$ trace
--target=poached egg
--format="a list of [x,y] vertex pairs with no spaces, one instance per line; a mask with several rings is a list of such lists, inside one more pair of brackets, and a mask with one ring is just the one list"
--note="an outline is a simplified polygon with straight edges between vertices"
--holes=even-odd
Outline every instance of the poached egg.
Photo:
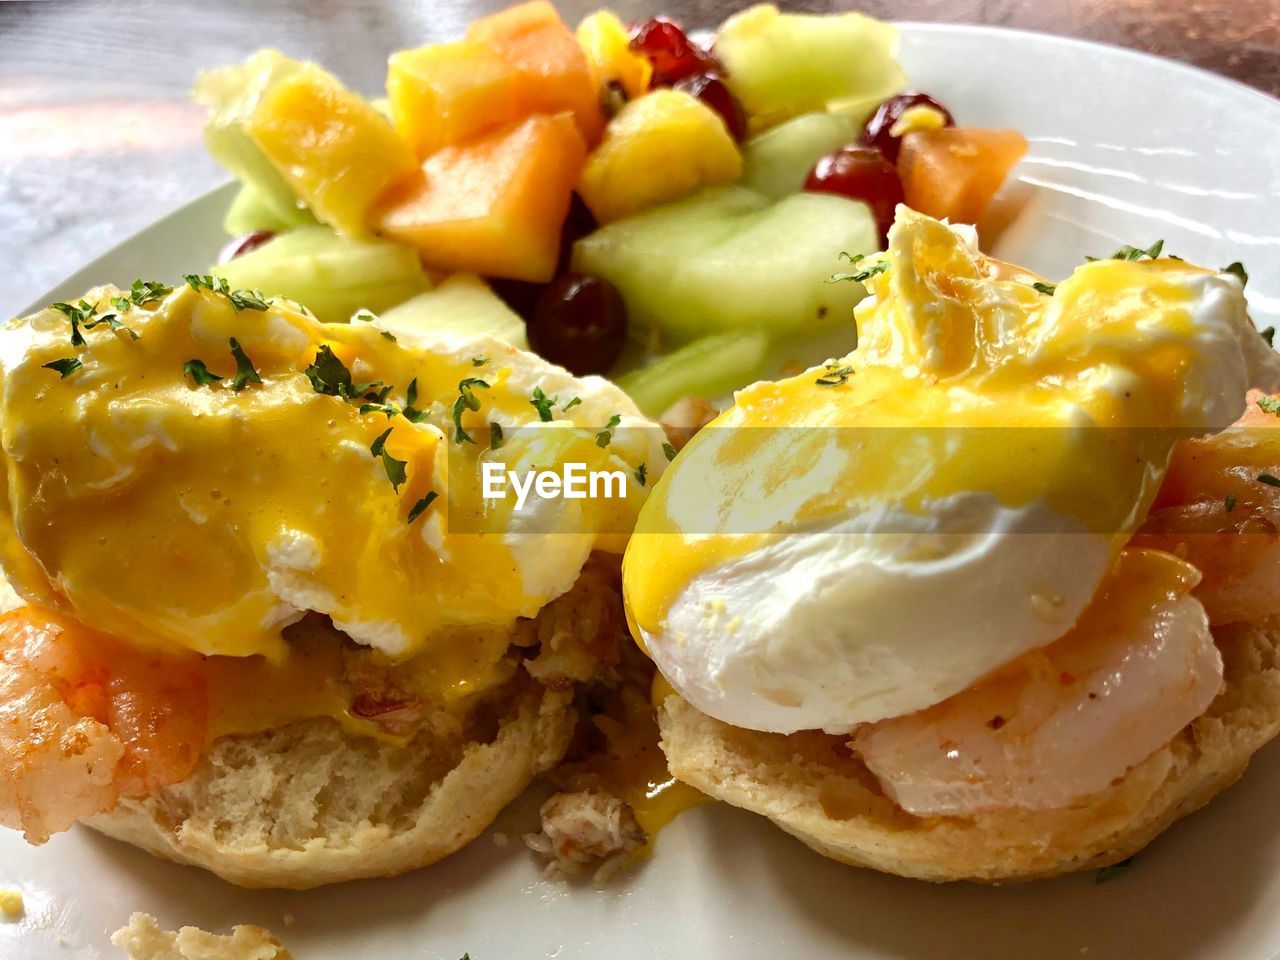
[[[98,287],[69,310],[49,309],[0,327],[0,442],[3,452],[0,522],[6,571],[23,597],[72,615],[85,626],[147,645],[211,655],[285,657],[281,629],[313,610],[327,615],[354,640],[398,659],[440,647],[440,670],[472,683],[507,651],[505,631],[493,630],[493,649],[453,649],[447,642],[451,627],[507,626],[570,589],[593,549],[620,552],[648,488],[634,475],[644,463],[651,484],[666,464],[660,432],[617,387],[598,377],[577,378],[533,355],[488,338],[457,341],[383,330],[370,314],[346,324],[320,323],[300,306],[187,284],[131,304],[128,291]],[[508,469],[552,468],[570,461],[627,474],[626,494],[609,499],[536,500],[517,516],[514,497],[484,498],[481,467],[498,461]],[[607,445],[597,435],[616,416]]]
[[1280,387],[1280,363],[1248,319],[1240,280],[1173,259],[1093,261],[1053,289],[1034,275],[981,255],[971,228],[954,227],[900,207],[886,253],[859,261],[855,282],[865,282],[872,295],[856,308],[860,344],[853,353],[790,379],[749,387],[686,447],[643,508],[624,561],[624,593],[634,632],[675,690],[701,711],[733,725],[777,733],[813,728],[836,732],[937,704],[1006,662],[1066,634],[1088,604],[1149,507],[1178,440],[1223,429],[1242,413],[1246,389]]

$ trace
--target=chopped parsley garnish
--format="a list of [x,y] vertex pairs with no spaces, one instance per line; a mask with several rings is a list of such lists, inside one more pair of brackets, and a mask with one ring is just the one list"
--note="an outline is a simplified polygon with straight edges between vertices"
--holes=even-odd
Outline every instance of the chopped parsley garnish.
[[101,325],[106,325],[113,331],[118,331],[122,330],[128,334],[132,340],[138,340],[139,336],[136,332],[121,322],[118,318],[116,314],[108,313],[91,319],[84,323],[84,330],[90,330]]
[[675,459],[677,452],[673,445],[668,442],[664,442],[662,448],[669,462]]
[[[889,270],[889,264],[887,260],[880,260],[867,267],[854,273],[837,273],[828,278],[826,282],[831,283],[846,281],[864,282],[871,277]],[[866,255],[862,254],[851,255],[846,252],[841,252],[840,257],[855,265],[864,259]]]
[[1242,287],[1247,285],[1249,277],[1244,265],[1239,261],[1235,261],[1223,268],[1221,272],[1233,275],[1240,280]]
[[455,442],[459,443],[466,442],[475,443],[474,439],[468,434],[462,425],[462,418],[466,410],[478,411],[481,405],[479,400],[474,393],[474,389],[479,388],[488,389],[489,385],[486,381],[476,378],[464,378],[458,385],[459,395],[452,406],[452,417],[455,427]]
[[394,334],[389,331],[380,331],[380,335],[385,339],[393,343],[398,342]]
[[316,392],[326,395],[336,396],[345,400],[372,399],[379,403],[384,402],[389,389],[379,381],[353,383],[351,373],[341,360],[327,344],[322,344],[318,349],[314,360],[304,371]]
[[421,422],[426,416],[426,412],[416,408],[416,404],[418,396],[418,391],[417,378],[413,378],[408,385],[406,393],[406,405],[401,412],[410,421],[416,423]]
[[405,482],[407,461],[402,461],[392,457],[385,448],[386,440],[394,428],[389,426],[385,431],[378,436],[370,446],[370,451],[373,456],[381,460],[387,475],[395,491],[398,492],[400,486]]
[[206,386],[211,385],[222,380],[224,378],[209,371],[205,363],[198,359],[192,359],[183,364],[184,375],[192,378],[197,386]]
[[502,428],[500,424],[494,421],[490,421],[489,425],[490,435],[490,447],[494,450],[501,448],[504,442],[504,436]]
[[817,385],[828,387],[844,385],[854,373],[853,367],[834,363],[826,363],[825,368],[825,373],[814,381]]
[[567,412],[576,406],[581,404],[582,402],[580,397],[575,396],[570,400],[564,404],[563,404],[561,408],[563,412]]
[[270,305],[261,292],[254,290],[236,290],[229,293],[228,297],[234,308],[238,311],[249,309],[257,311],[265,311],[269,309]]
[[156,281],[144,281],[136,278],[126,296],[112,298],[111,303],[116,310],[122,313],[127,312],[135,306],[141,307],[159,301],[172,292],[172,287]]
[[73,346],[83,346],[85,342],[82,332],[104,325],[113,331],[124,331],[134,340],[139,339],[139,335],[119,319],[120,314],[126,313],[134,307],[157,301],[170,292],[171,288],[157,282],[135,280],[128,295],[111,297],[111,304],[116,312],[99,314],[97,306],[84,299],[75,304],[60,302],[51,304],[51,308],[59,311],[70,320],[72,330],[70,341]]
[[422,498],[416,502],[410,510],[407,519],[407,523],[411,523],[415,520],[430,506],[432,502],[438,498],[438,494],[434,491],[430,491]]
[[642,462],[636,469],[634,474],[638,483],[642,486],[646,486],[647,474],[647,468],[646,464]]
[[44,368],[60,372],[60,379],[65,379],[82,368],[82,364],[79,359],[72,357],[62,358],[40,365]]
[[1260,473],[1257,478],[1258,481],[1274,487],[1280,487],[1280,479],[1269,473]]
[[488,357],[482,356],[472,356],[471,361],[472,365],[477,367],[485,365],[489,363]]
[[1224,503],[1226,512],[1231,513],[1237,505],[1237,498],[1229,494],[1225,499]]
[[363,404],[358,408],[358,412],[362,415],[374,412],[382,413],[389,419],[393,417],[400,412],[393,404],[378,402],[369,402]]
[[219,277],[215,277],[208,275],[184,275],[183,279],[193,290],[197,291],[204,289],[216,292],[226,292],[227,288],[226,281]]
[[[1163,239],[1156,241],[1147,248],[1141,248],[1126,244],[1117,249],[1111,256],[1104,259],[1128,261],[1138,261],[1144,257],[1154,259],[1159,257],[1163,248]],[[1101,258],[1085,256],[1086,261],[1095,262]]]
[[548,397],[540,387],[535,387],[533,391],[530,403],[538,412],[540,421],[545,422],[549,422],[553,420],[552,409],[558,398],[554,397]]
[[612,441],[614,429],[620,424],[621,418],[619,414],[612,415],[605,428],[597,434],[595,439],[598,447],[603,448],[607,447]]
[[371,312],[366,309],[360,309],[352,316],[352,320],[364,322],[373,322],[377,317]]
[[233,358],[236,360],[237,368],[236,372],[232,379],[232,391],[239,392],[250,383],[262,384],[262,380],[250,359],[241,347],[236,338],[232,337],[229,341]]
[[1037,281],[1032,284],[1033,289],[1048,296],[1053,296],[1056,291],[1056,285]]
[[1280,398],[1275,397],[1263,396],[1257,402],[1257,406],[1265,412],[1274,415],[1280,416]]
[[1267,342],[1268,346],[1274,346],[1275,327],[1270,326],[1260,331],[1262,338]]
[[191,288],[196,291],[205,290],[225,296],[234,309],[238,312],[248,309],[258,311],[266,311],[270,306],[263,294],[257,290],[231,289],[224,278],[210,275],[184,275],[184,279]]
[[74,346],[83,346],[85,341],[80,331],[80,326],[93,318],[96,313],[96,306],[83,299],[76,305],[63,302],[52,303],[50,307],[62,313],[69,319],[71,326],[70,344]]
[[1095,883],[1100,884],[1105,883],[1123,874],[1132,865],[1133,856],[1115,864],[1099,869],[1095,875]]

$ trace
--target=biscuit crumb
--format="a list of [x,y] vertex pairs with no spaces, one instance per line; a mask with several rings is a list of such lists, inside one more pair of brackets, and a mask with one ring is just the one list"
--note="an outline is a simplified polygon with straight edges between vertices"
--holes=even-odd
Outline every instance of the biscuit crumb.
[[25,904],[21,891],[13,888],[0,889],[0,916],[7,920],[20,919],[25,913]]
[[524,837],[527,846],[549,860],[546,874],[574,876],[592,870],[596,883],[605,884],[627,861],[629,855],[644,845],[648,838],[638,823],[630,806],[602,789],[559,793],[550,798],[540,809],[542,832]]
[[116,931],[111,937],[112,944],[124,950],[130,960],[292,960],[287,950],[264,928],[246,925],[233,927],[230,936],[216,935],[188,925],[175,932],[161,930],[155,917],[142,913],[133,913],[127,926]]

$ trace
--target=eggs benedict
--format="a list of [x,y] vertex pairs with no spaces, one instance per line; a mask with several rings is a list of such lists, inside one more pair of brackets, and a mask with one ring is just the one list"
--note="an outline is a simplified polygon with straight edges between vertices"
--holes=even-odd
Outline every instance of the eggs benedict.
[[[399,872],[433,861],[467,843],[537,774],[559,761],[574,729],[574,689],[616,661],[623,629],[615,559],[652,482],[666,466],[662,436],[619,389],[597,377],[579,377],[491,338],[451,339],[385,326],[369,313],[345,323],[321,323],[296,303],[230,287],[218,278],[190,276],[177,286],[138,282],[129,290],[103,287],[0,328],[3,565],[15,591],[0,622],[0,822],[37,843],[77,821],[246,885],[296,887]],[[493,462],[508,472],[576,464],[628,477],[617,496],[581,499],[485,497],[480,474]]]
[[768,816],[822,853],[852,863],[931,880],[1031,878],[1121,860],[1235,778],[1256,748],[1280,730],[1280,699],[1270,678],[1276,640],[1266,623],[1280,611],[1271,588],[1245,620],[1217,615],[1221,598],[1271,554],[1237,554],[1225,579],[1201,569],[1221,558],[1186,541],[1228,537],[1245,515],[1265,526],[1274,509],[1265,469],[1257,492],[1196,504],[1202,524],[1154,526],[1171,466],[1220,444],[1213,469],[1240,475],[1271,449],[1240,419],[1248,391],[1280,389],[1280,361],[1247,318],[1241,279],[1133,248],[1087,264],[1058,285],[979,253],[973,232],[900,208],[884,254],[859,260],[848,280],[865,284],[871,296],[857,306],[858,350],[785,381],[752,385],[686,447],[642,510],[624,562],[624,594],[632,629],[671,686],[656,693],[665,749],[674,775],[712,795]]

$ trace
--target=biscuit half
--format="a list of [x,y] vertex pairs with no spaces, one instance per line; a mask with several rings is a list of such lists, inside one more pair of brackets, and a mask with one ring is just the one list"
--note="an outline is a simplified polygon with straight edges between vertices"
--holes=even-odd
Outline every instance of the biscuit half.
[[822,855],[849,864],[935,882],[966,880],[992,883],[1043,878],[1112,864],[1132,856],[1172,823],[1202,806],[1241,776],[1253,754],[1280,731],[1280,617],[1261,624],[1233,624],[1213,631],[1225,662],[1225,687],[1207,711],[1164,747],[1104,790],[1057,811],[1008,810],[967,817],[915,817],[885,797],[873,775],[849,750],[846,738],[811,731],[784,736],[735,728],[704,715],[678,697],[668,697],[658,710],[663,746],[673,775],[718,799],[765,816]]
[[464,728],[427,724],[403,742],[352,733],[332,718],[307,719],[261,733],[225,736],[215,741],[186,780],[135,799],[122,799],[112,811],[82,821],[92,828],[169,860],[202,867],[240,886],[302,889],[347,880],[396,875],[437,861],[475,839],[537,776],[559,764],[570,746],[579,712],[574,700],[581,686],[616,664],[625,635],[617,560],[597,558],[586,566],[574,588],[517,628],[525,655],[510,681],[487,693]]
[[571,691],[552,691],[531,683],[500,720],[494,739],[455,748],[424,733],[401,745],[348,734],[332,719],[308,720],[262,734],[225,737],[215,742],[190,778],[137,799],[123,799],[113,811],[84,820],[88,826],[164,858],[202,867],[240,886],[302,889],[346,880],[396,875],[437,861],[472,841],[537,775],[555,766],[568,747],[575,720]]

